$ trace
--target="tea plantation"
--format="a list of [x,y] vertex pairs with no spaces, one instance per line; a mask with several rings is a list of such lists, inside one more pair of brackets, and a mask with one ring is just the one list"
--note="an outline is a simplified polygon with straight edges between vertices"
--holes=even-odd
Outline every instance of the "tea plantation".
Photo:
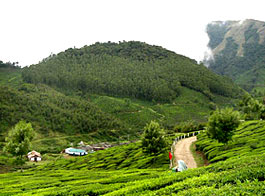
[[47,170],[41,170],[37,169],[21,173],[19,172],[0,175],[0,191],[1,195],[116,195],[184,195],[261,195],[265,195],[265,156],[263,154],[229,160],[213,164],[209,166],[195,169],[191,169],[181,173],[174,173],[160,169],[129,169],[110,171],[93,171],[85,169],[78,170],[70,169],[60,169],[51,167]]
[[61,169],[65,169],[70,170],[68,169],[97,170],[95,169],[102,170],[109,170],[126,169],[131,168],[129,169],[160,168],[164,169],[168,168],[168,152],[164,152],[156,156],[148,155],[143,153],[139,142],[126,145],[118,146],[88,154],[87,156],[82,157],[78,157],[70,159],[63,159],[49,163],[49,164],[38,167],[39,170]]
[[264,141],[265,123],[262,121],[249,121],[241,124],[237,130],[232,141],[226,146],[219,144],[207,138],[206,134],[202,133],[198,136],[197,146],[205,151],[207,156],[212,164],[206,167],[202,167],[185,171],[180,173],[174,173],[168,170],[168,159],[165,153],[156,158],[142,154],[139,143],[134,143],[127,145],[114,147],[106,150],[97,152],[84,157],[77,157],[72,159],[60,160],[41,165],[37,167],[29,169],[23,172],[16,172],[4,174],[0,174],[0,195],[222,195],[265,195],[265,162]]
[[196,144],[197,148],[205,153],[207,159],[211,162],[215,162],[231,158],[244,156],[257,155],[265,153],[265,121],[249,121],[242,123],[239,127],[235,132],[235,134],[230,142],[226,145],[221,144],[214,140],[208,138],[206,134],[207,133],[203,133],[198,136],[198,140]]

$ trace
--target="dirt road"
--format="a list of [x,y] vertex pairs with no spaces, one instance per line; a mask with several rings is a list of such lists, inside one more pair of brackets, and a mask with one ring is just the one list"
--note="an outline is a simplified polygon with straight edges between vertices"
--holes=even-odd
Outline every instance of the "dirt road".
[[[190,146],[192,143],[193,142],[197,140],[197,137],[195,136],[193,137],[187,138],[180,141],[175,145],[174,155],[175,157],[175,161],[180,160],[182,160],[187,164],[188,168],[196,168],[197,166],[197,165],[194,159],[190,150]],[[176,163],[175,164],[176,166]]]

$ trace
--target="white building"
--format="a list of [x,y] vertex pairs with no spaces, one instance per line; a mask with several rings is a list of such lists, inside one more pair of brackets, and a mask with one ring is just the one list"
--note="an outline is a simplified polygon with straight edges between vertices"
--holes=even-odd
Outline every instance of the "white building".
[[28,153],[27,156],[30,161],[35,161],[36,162],[41,161],[41,154],[35,151],[32,151]]

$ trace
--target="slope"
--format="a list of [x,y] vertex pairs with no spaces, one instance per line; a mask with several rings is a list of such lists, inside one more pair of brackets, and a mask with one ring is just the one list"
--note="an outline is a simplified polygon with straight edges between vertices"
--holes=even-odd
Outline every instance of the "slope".
[[[264,128],[264,121],[247,121],[242,124],[237,131],[233,142],[225,149],[223,148],[215,154],[221,155],[223,153],[228,154],[233,151],[227,160],[219,159],[211,162],[218,161],[206,167],[197,168],[178,173],[173,173],[160,168],[152,169],[135,169],[144,166],[150,167],[148,159],[152,156],[142,157],[138,150],[137,144],[131,144],[127,146],[116,147],[105,152],[110,152],[113,156],[106,154],[105,160],[99,160],[105,156],[103,151],[91,154],[86,158],[55,161],[26,171],[22,173],[18,172],[4,174],[0,174],[1,183],[0,186],[1,194],[6,195],[116,195],[190,195],[265,195],[265,175]],[[208,139],[204,133],[198,135],[198,144],[205,142],[206,148],[212,150],[216,148],[216,144]],[[163,159],[167,159],[161,155],[160,164],[164,165]]]
[[[20,68],[11,66],[1,66],[1,60],[0,63],[0,85],[5,85],[13,87],[17,87],[19,84],[23,83],[21,74],[22,70]],[[5,63],[4,65],[6,65]]]
[[178,173],[174,173],[159,169],[143,169],[139,170],[133,169],[106,171],[102,171],[82,169],[59,169],[52,167],[47,167],[47,170],[40,170],[37,168],[31,171],[10,173],[6,174],[0,174],[1,183],[0,186],[1,194],[6,195],[116,195],[176,195],[244,195],[264,195],[265,185],[264,181],[265,177],[265,157],[263,153],[262,155],[247,156],[212,164],[210,166],[193,169]]
[[265,69],[265,23],[261,21],[248,19],[244,21],[219,21],[208,24],[207,28],[207,32],[210,39],[208,46],[212,50],[213,56],[205,62],[209,64],[209,68],[219,74],[228,76],[233,79],[236,83],[241,85],[245,89],[250,91],[254,89],[261,91],[264,91],[264,78],[263,74]]
[[[121,122],[115,118],[103,112],[98,108],[90,103],[79,99],[68,97],[44,85],[23,84],[18,87],[18,89],[12,88],[5,86],[0,86],[0,134],[5,135],[8,129],[22,119],[31,122],[34,128],[38,133],[35,139],[37,140],[41,138],[54,138],[57,132],[61,136],[71,136],[79,134],[102,134],[101,138],[116,137],[124,128]],[[58,153],[61,151],[60,145],[53,143],[47,143],[46,147],[50,148],[54,147]],[[110,129],[116,129],[117,133],[105,131]],[[63,145],[68,145],[67,143]]]
[[240,89],[230,81],[213,73],[203,66],[188,58],[162,48],[163,47],[153,46],[140,42],[130,41],[132,42],[109,43],[98,43],[78,49],[69,49],[56,55],[53,55],[45,59],[40,63],[36,65],[32,65],[23,71],[23,77],[24,81],[32,83],[44,83],[69,93],[78,92],[81,96],[87,93],[121,97],[135,98],[150,101],[172,103],[181,93],[181,89],[186,88],[194,90],[206,96],[211,100],[217,95],[229,97],[236,97],[241,93]]
[[184,87],[180,87],[180,95],[171,103],[156,103],[144,100],[130,98],[116,97],[112,97],[104,95],[88,94],[83,94],[79,92],[74,93],[70,96],[65,93],[61,93],[45,85],[39,84],[28,84],[22,81],[21,73],[23,69],[7,66],[0,68],[0,92],[1,96],[0,113],[0,146],[2,146],[8,129],[19,121],[23,119],[32,123],[37,133],[33,143],[34,149],[43,153],[48,152],[58,153],[71,143],[76,144],[82,140],[89,143],[97,143],[103,141],[117,141],[119,137],[122,140],[127,140],[129,133],[131,139],[135,138],[146,124],[152,120],[156,120],[162,125],[167,128],[173,128],[179,122],[187,120],[206,121],[208,114],[215,106],[214,102],[218,105],[234,103],[229,99],[231,98],[215,95],[212,100],[200,92]]
[[239,128],[236,130],[231,142],[226,145],[219,143],[214,140],[208,138],[206,133],[203,133],[198,136],[198,140],[196,143],[197,148],[205,153],[207,159],[211,162],[215,162],[232,158],[244,156],[248,156],[257,154],[257,155],[265,153],[265,121],[248,121],[241,124]]

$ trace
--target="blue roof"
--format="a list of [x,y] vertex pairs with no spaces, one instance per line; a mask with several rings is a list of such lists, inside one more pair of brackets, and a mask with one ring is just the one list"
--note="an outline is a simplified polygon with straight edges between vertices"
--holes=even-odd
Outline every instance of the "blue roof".
[[83,153],[87,152],[85,150],[72,148],[68,150],[70,151],[68,152],[74,152]]

